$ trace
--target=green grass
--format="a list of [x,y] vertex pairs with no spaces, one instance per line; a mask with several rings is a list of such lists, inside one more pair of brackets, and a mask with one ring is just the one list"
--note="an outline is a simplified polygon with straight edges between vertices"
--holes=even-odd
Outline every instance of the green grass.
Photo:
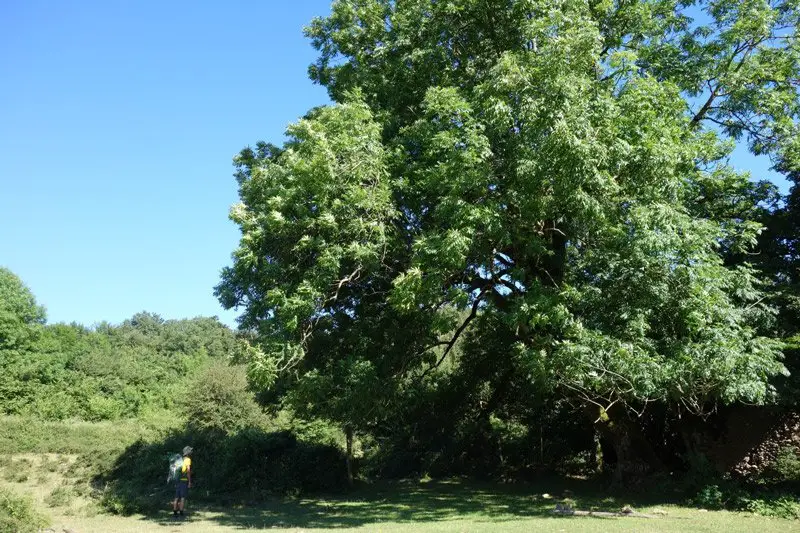
[[[168,498],[163,500],[159,511],[148,515],[118,516],[97,513],[97,505],[79,495],[77,480],[52,475],[46,487],[33,486],[32,481],[8,486],[15,492],[32,498],[37,509],[48,509],[57,532],[65,528],[83,533],[175,531],[220,533],[255,529],[286,530],[329,529],[339,531],[416,531],[420,532],[457,531],[550,531],[611,533],[618,532],[703,532],[726,533],[800,531],[800,522],[738,513],[702,510],[681,505],[683,496],[642,492],[613,493],[592,482],[570,479],[543,479],[534,484],[506,485],[458,480],[421,482],[386,482],[363,486],[346,494],[290,498],[277,498],[252,504],[222,505],[198,505],[197,496],[215,496],[204,493],[202,479],[198,479],[189,501],[189,516],[178,522],[171,517]],[[654,518],[618,517],[608,518],[553,515],[555,503],[569,500],[577,510],[619,511],[627,505]],[[35,466],[54,459],[42,458]]]
[[[575,481],[529,486],[508,486],[450,481],[423,483],[387,483],[361,488],[346,496],[277,499],[251,506],[242,505],[229,507],[189,505],[190,514],[182,521],[174,521],[166,503],[162,512],[147,516],[77,518],[71,522],[76,530],[86,533],[105,531],[180,531],[227,532],[256,529],[284,530],[333,529],[337,531],[416,531],[420,532],[469,531],[506,532],[517,531],[582,532],[610,533],[619,532],[695,532],[734,533],[800,531],[800,521],[773,519],[741,513],[703,511],[668,503],[658,504],[659,499],[633,495],[625,496],[606,494],[587,484]],[[551,511],[564,493],[581,509],[620,510],[624,504],[631,504],[637,511],[654,514],[654,518],[617,517],[611,518],[555,516]],[[543,497],[540,491],[548,486],[552,487],[551,497]]]
[[44,501],[50,507],[68,507],[76,497],[75,490],[69,486],[58,486],[51,491]]
[[[662,489],[658,492],[644,491],[612,492],[595,482],[561,478],[543,479],[531,484],[509,485],[463,481],[385,482],[362,486],[346,494],[261,499],[258,503],[222,505],[225,500],[241,502],[241,498],[213,492],[199,474],[191,494],[188,518],[175,523],[169,511],[169,496],[160,495],[155,498],[155,512],[147,515],[117,516],[100,513],[95,491],[103,488],[90,485],[93,473],[112,464],[139,436],[153,438],[159,432],[150,425],[132,421],[112,423],[46,423],[10,417],[0,417],[0,482],[3,487],[30,500],[35,510],[47,511],[57,532],[65,528],[84,533],[175,531],[220,533],[264,528],[278,530],[334,529],[338,531],[465,531],[642,532],[703,532],[726,533],[800,531],[800,522],[749,514],[701,510],[684,505],[687,496]],[[557,516],[552,513],[556,503],[567,499],[579,510],[620,511],[626,504],[655,518]],[[217,503],[200,504],[200,500]]]
[[10,459],[6,462],[4,461],[0,469],[2,469],[3,477],[6,481],[20,483],[27,481],[30,478],[32,463],[29,459],[21,458],[12,460]]

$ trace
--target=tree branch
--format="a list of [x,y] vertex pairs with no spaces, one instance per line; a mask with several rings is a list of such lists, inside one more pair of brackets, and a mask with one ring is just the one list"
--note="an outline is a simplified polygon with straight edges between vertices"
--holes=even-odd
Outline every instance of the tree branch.
[[475,318],[480,303],[488,287],[484,287],[476,298],[472,305],[470,314],[456,331],[451,339],[447,343],[447,347],[442,355],[436,363],[424,371],[420,378],[421,379],[425,377],[431,371],[439,367],[452,349],[459,338],[471,321]]

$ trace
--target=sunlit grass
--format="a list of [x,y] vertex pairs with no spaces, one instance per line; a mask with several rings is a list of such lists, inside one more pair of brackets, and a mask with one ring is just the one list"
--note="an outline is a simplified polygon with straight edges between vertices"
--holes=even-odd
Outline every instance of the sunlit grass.
[[[81,532],[173,531],[219,532],[261,529],[298,531],[324,529],[340,531],[417,531],[421,532],[470,531],[528,531],[613,533],[618,532],[693,532],[734,533],[800,531],[800,522],[762,517],[741,513],[706,511],[664,502],[665,498],[650,494],[622,496],[604,494],[602,490],[589,484],[553,481],[549,490],[547,484],[515,486],[450,481],[425,483],[387,483],[361,488],[345,496],[286,498],[251,505],[219,506],[189,506],[190,514],[183,520],[173,520],[166,501],[163,512],[147,516],[118,517],[114,516],[78,517],[66,522]],[[578,509],[618,511],[626,504],[653,518],[560,516],[551,512],[566,492]]]

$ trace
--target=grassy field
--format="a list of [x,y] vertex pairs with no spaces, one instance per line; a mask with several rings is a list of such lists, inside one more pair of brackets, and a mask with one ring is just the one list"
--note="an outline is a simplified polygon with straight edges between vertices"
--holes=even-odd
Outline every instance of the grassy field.
[[[168,501],[163,501],[163,511],[148,515],[118,516],[104,513],[95,497],[102,488],[89,482],[98,464],[109,464],[136,438],[153,432],[141,423],[101,424],[79,423],[30,423],[22,419],[2,418],[0,422],[0,487],[31,498],[35,510],[50,517],[50,531],[82,533],[173,532],[228,532],[264,529],[279,531],[305,531],[328,529],[339,531],[413,531],[426,532],[528,531],[613,533],[618,532],[699,532],[734,533],[800,531],[800,522],[740,513],[701,510],[683,505],[684,495],[630,490],[624,493],[612,493],[595,483],[576,479],[551,478],[524,485],[483,484],[458,480],[393,482],[361,486],[347,494],[274,499],[248,505],[201,505],[190,499],[188,516],[178,522],[172,518]],[[561,516],[552,513],[557,503],[568,501],[578,510],[619,511],[626,505],[653,518]],[[225,495],[205,493],[201,475],[192,493],[209,501],[222,501]]]
[[75,531],[82,533],[153,531],[196,532],[215,532],[266,529],[281,531],[301,531],[323,529],[350,531],[493,532],[530,531],[603,533],[622,532],[722,532],[726,533],[800,531],[800,523],[727,512],[705,512],[673,506],[640,509],[641,511],[660,512],[657,518],[606,518],[554,516],[550,511],[553,506],[550,501],[522,494],[512,496],[502,491],[455,486],[426,488],[405,486],[394,488],[386,492],[351,496],[345,499],[326,499],[320,498],[279,501],[253,508],[197,509],[181,521],[174,521],[167,511],[160,516],[120,517],[99,516],[68,522]]
[[[178,532],[229,532],[247,530],[300,531],[326,529],[341,531],[428,531],[433,532],[500,531],[597,532],[712,532],[727,533],[800,531],[800,521],[773,519],[741,513],[706,511],[658,502],[664,498],[648,498],[646,494],[624,496],[605,494],[596,487],[577,480],[558,480],[534,485],[510,486],[457,481],[388,483],[362,487],[346,495],[306,498],[283,498],[248,506],[206,507],[189,506],[189,513],[181,520],[174,520],[165,501],[163,512],[147,516],[117,516],[104,514],[70,475],[75,458],[67,455],[14,454],[0,461],[1,486],[33,497],[35,506],[50,516],[52,530],[60,533],[67,530],[77,533]],[[627,504],[653,518],[560,516],[551,513],[557,503],[567,497],[577,509],[617,511]]]
[[342,532],[361,531],[399,532],[403,531],[426,532],[575,532],[579,533],[648,532],[713,532],[738,533],[799,531],[797,524],[775,519],[756,518],[721,512],[704,514],[684,512],[658,519],[562,517],[557,518],[509,516],[505,518],[474,516],[461,517],[453,516],[435,522],[421,518],[414,520],[412,516],[402,521],[392,520],[380,520],[355,526],[336,526],[341,520],[312,520],[299,515],[287,518],[297,518],[294,522],[283,523],[274,521],[275,514],[263,509],[249,512],[203,511],[177,522],[167,518],[156,520],[151,518],[100,516],[93,518],[77,518],[62,522],[54,522],[54,530],[60,533],[65,527],[79,533],[187,532],[198,532],[218,533],[267,528],[273,531],[307,531],[329,528]]

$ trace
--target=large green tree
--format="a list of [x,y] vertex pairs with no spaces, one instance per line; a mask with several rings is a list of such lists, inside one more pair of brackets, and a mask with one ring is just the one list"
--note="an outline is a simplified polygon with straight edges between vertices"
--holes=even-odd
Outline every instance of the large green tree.
[[243,150],[236,161],[241,200],[230,213],[243,232],[232,266],[224,270],[216,292],[224,306],[242,308],[241,325],[257,333],[261,341],[251,360],[252,375],[267,387],[283,376],[300,383],[297,391],[323,390],[337,398],[332,402],[311,393],[294,395],[295,400],[323,415],[364,430],[400,414],[394,402],[407,390],[435,376],[463,337],[465,357],[491,347],[497,375],[517,375],[579,403],[615,445],[622,468],[648,469],[658,465],[630,417],[654,401],[700,413],[718,401],[764,402],[770,396],[769,377],[781,372],[778,343],[768,338],[770,310],[764,306],[758,274],[748,263],[726,264],[724,255],[747,253],[762,228],[748,216],[759,204],[746,177],[726,164],[732,145],[726,138],[745,140],[754,152],[787,160],[795,149],[798,111],[797,4],[796,0],[688,2],[665,0],[576,1],[532,0],[339,0],[328,18],[314,20],[307,31],[321,56],[310,69],[311,78],[327,87],[335,105],[314,110],[289,130],[290,141],[282,148],[264,144]]

